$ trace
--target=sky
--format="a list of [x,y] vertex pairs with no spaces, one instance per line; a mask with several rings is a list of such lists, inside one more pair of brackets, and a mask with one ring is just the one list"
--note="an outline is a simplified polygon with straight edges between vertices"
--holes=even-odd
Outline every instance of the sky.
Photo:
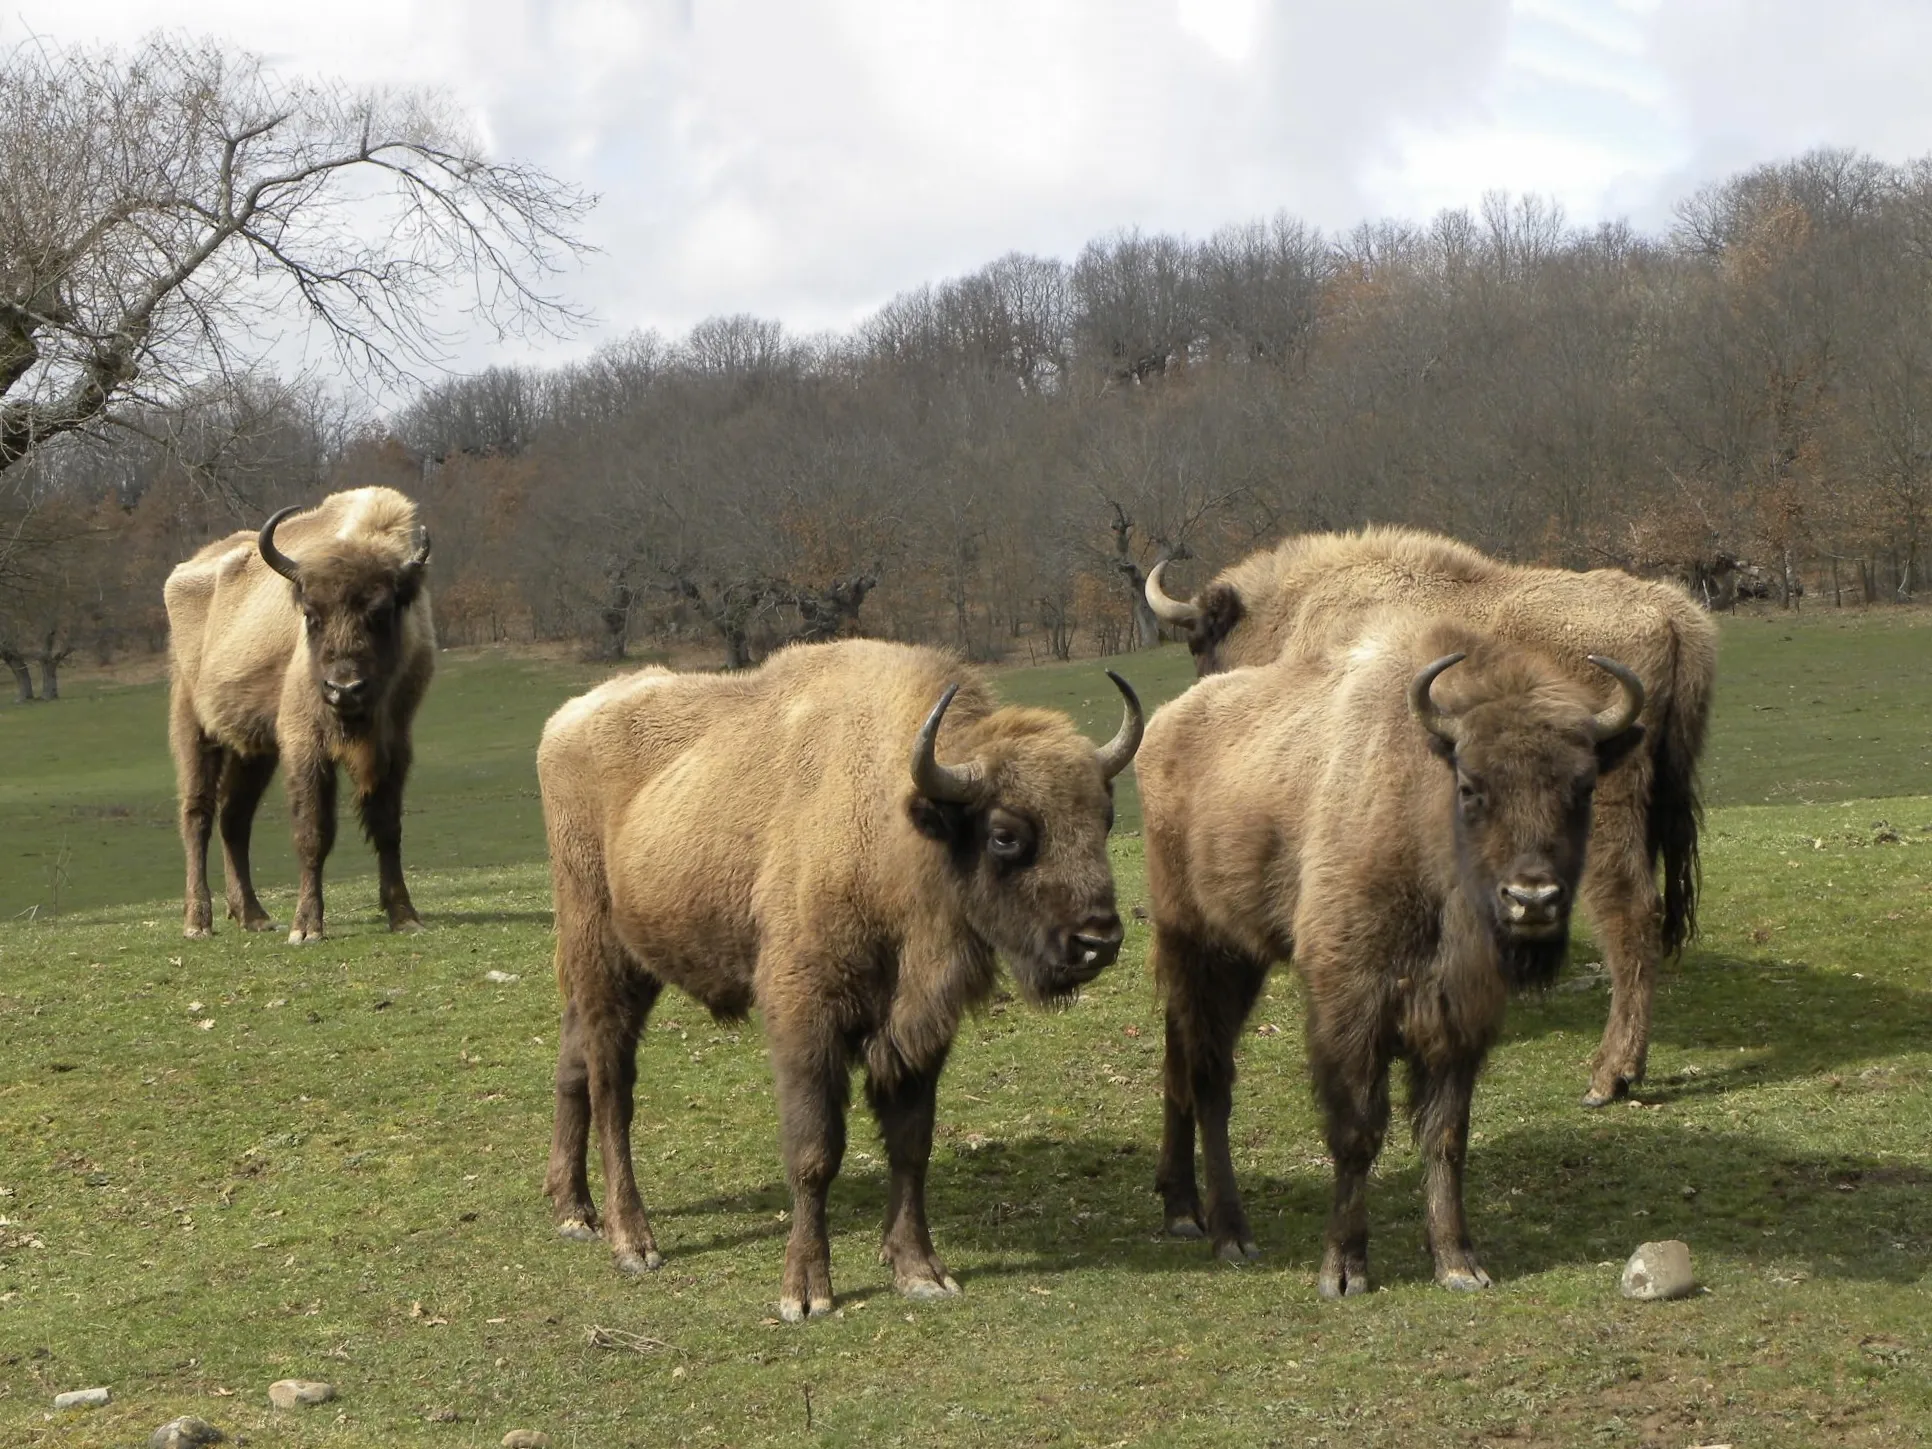
[[972,271],[1010,250],[1073,259],[1086,242],[1124,227],[1204,237],[1222,226],[1287,213],[1334,232],[1377,218],[1421,220],[1497,189],[1553,197],[1574,224],[1624,217],[1647,232],[1667,228],[1676,199],[1746,167],[1830,144],[1898,161],[1932,153],[1932,0],[1248,0],[340,0],[298,5],[241,0],[14,0],[0,16],[0,39],[132,45],[157,24],[253,50],[281,73],[446,90],[495,152],[531,161],[600,195],[587,234],[600,250],[562,282],[599,320],[587,334],[538,354],[471,337],[458,348],[459,363],[562,360],[637,328],[678,336],[704,317],[748,311],[800,332],[850,328],[901,291]]

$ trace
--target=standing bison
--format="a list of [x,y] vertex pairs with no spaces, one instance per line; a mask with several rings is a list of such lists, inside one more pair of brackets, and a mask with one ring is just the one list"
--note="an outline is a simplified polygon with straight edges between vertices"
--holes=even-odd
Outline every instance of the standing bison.
[[[1383,610],[1363,618],[1353,644],[1209,677],[1154,715],[1139,762],[1157,976],[1166,1000],[1165,1129],[1157,1177],[1170,1233],[1210,1237],[1219,1256],[1237,1263],[1257,1253],[1235,1182],[1228,1141],[1236,1040],[1272,962],[1292,957],[1304,982],[1310,1063],[1335,1168],[1335,1193],[1319,1280],[1325,1297],[1368,1289],[1366,1183],[1389,1117],[1388,1068],[1398,1056],[1408,1063],[1413,1124],[1425,1170],[1427,1235],[1439,1284],[1462,1289],[1488,1286],[1463,1220],[1463,1175],[1473,1081],[1501,1026],[1507,988],[1551,979],[1566,949],[1569,914],[1584,864],[1594,786],[1642,743],[1643,685],[1623,665],[1599,657],[1592,668],[1612,697],[1602,704],[1538,651],[1426,616]],[[1205,1211],[1196,1186],[1193,1144],[1198,1123],[1206,1181]]]
[[1608,569],[1584,572],[1506,564],[1444,537],[1407,529],[1375,527],[1357,533],[1296,536],[1227,568],[1189,602],[1168,597],[1157,566],[1146,583],[1147,598],[1158,616],[1185,633],[1201,674],[1271,660],[1290,647],[1348,641],[1382,605],[1399,604],[1494,631],[1498,636],[1545,652],[1579,687],[1594,687],[1590,653],[1618,658],[1635,672],[1646,690],[1646,748],[1599,793],[1582,899],[1607,965],[1612,991],[1609,1017],[1583,1102],[1597,1107],[1623,1095],[1644,1073],[1657,964],[1664,953],[1679,951],[1695,929],[1700,808],[1695,784],[1716,667],[1716,627],[1680,587]]
[[284,767],[301,886],[289,942],[312,942],[323,936],[322,869],[336,832],[336,766],[348,767],[363,825],[378,854],[381,902],[393,931],[418,924],[401,871],[402,790],[411,761],[410,724],[432,676],[435,642],[425,574],[430,542],[409,499],[390,489],[373,487],[333,494],[311,510],[283,509],[257,532],[243,531],[206,546],[170,573],[163,591],[171,632],[170,743],[175,757],[187,870],[184,929],[188,938],[208,937],[213,927],[205,860],[214,820],[219,813],[229,916],[251,931],[272,928],[251,882],[249,844],[254,812],[279,759]]
[[561,1234],[590,1239],[600,1225],[585,1175],[590,1124],[597,1125],[607,1197],[601,1227],[621,1271],[636,1273],[661,1262],[632,1168],[630,1137],[639,1035],[664,984],[675,984],[722,1019],[761,1009],[775,1079],[783,1154],[795,1200],[779,1308],[789,1322],[827,1313],[833,1304],[824,1204],[844,1150],[849,1067],[861,1062],[891,1168],[882,1252],[900,1292],[921,1299],[958,1291],[929,1238],[924,1196],[938,1080],[962,1014],[992,991],[1000,951],[1025,996],[1042,1003],[1067,996],[1116,958],[1123,936],[1105,844],[1112,818],[1111,781],[1130,761],[1141,737],[1141,708],[1125,681],[1126,721],[1098,751],[1059,713],[995,705],[976,674],[942,652],[872,641],[792,646],[745,674],[683,676],[653,670],[615,680],[563,706],[548,722],[537,754],[555,890],[557,971],[564,1002],[556,1085],[556,1118],[546,1183]]

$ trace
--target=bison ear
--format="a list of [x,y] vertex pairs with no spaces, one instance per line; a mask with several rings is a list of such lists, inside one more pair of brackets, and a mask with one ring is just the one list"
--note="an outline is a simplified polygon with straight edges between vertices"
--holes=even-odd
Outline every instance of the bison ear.
[[1188,633],[1187,641],[1196,661],[1197,673],[1203,676],[1220,671],[1227,666],[1218,658],[1218,646],[1245,616],[1247,610],[1240,595],[1231,585],[1216,583],[1208,586],[1198,598],[1202,616]]
[[1633,725],[1616,735],[1597,744],[1595,748],[1597,758],[1599,775],[1607,773],[1629,757],[1645,738],[1645,727],[1639,724]]
[[406,611],[413,605],[420,593],[424,580],[425,568],[423,563],[412,560],[402,566],[398,574],[395,589],[395,598],[398,611]]
[[921,794],[914,794],[908,801],[907,810],[914,827],[921,835],[943,844],[953,844],[959,836],[964,812],[957,806],[939,803]]

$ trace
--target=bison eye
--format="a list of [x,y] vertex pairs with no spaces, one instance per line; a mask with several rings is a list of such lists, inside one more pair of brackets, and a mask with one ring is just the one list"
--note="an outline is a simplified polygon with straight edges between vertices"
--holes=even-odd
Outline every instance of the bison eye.
[[319,612],[313,609],[304,609],[304,616],[305,628],[312,634],[320,630],[322,620]]
[[1466,811],[1473,811],[1479,809],[1483,802],[1483,795],[1480,786],[1467,778],[1459,778],[1458,783],[1458,800],[1460,807]]
[[985,849],[999,865],[1008,867],[1022,865],[1031,859],[1036,849],[1035,833],[1027,822],[1001,811],[988,821]]

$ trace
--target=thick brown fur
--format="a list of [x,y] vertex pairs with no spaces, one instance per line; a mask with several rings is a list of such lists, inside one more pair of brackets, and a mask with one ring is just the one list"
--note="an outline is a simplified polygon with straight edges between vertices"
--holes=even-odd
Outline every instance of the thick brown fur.
[[1696,774],[1707,726],[1716,667],[1716,628],[1705,612],[1677,585],[1608,569],[1583,572],[1502,563],[1447,537],[1404,528],[1371,527],[1356,533],[1298,535],[1223,570],[1194,600],[1202,618],[1186,632],[1201,674],[1266,662],[1292,646],[1350,639],[1370,610],[1397,603],[1463,621],[1548,653],[1575,679],[1601,695],[1606,683],[1585,661],[1591,652],[1616,658],[1637,672],[1646,689],[1646,750],[1599,793],[1584,904],[1604,955],[1612,987],[1611,1008],[1584,1102],[1595,1107],[1622,1095],[1644,1074],[1657,963],[1680,950],[1695,932],[1701,811]]
[[[1239,1263],[1257,1252],[1235,1183],[1228,1139],[1236,1040],[1272,962],[1292,958],[1305,984],[1311,1069],[1337,1173],[1321,1281],[1324,1295],[1367,1289],[1366,1177],[1387,1129],[1389,1065],[1399,1056],[1409,1064],[1413,1124],[1425,1164],[1428,1236],[1439,1282],[1464,1289],[1487,1285],[1463,1221],[1462,1180],[1470,1096],[1479,1067],[1500,1028],[1509,987],[1547,981],[1564,954],[1569,906],[1583,872],[1592,787],[1642,748],[1641,725],[1596,742],[1594,712],[1606,706],[1539,651],[1407,610],[1365,613],[1352,643],[1290,652],[1266,665],[1208,676],[1153,717],[1139,759],[1157,976],[1166,1002],[1165,1130],[1158,1177],[1171,1233],[1210,1236],[1221,1257]],[[1406,693],[1420,669],[1455,651],[1468,655],[1437,679],[1433,697],[1461,734],[1451,747],[1412,715]],[[1205,1207],[1196,1186],[1193,1149],[1198,1124],[1207,1182]],[[1537,900],[1535,919],[1510,921],[1511,902]]]
[[[419,923],[402,875],[400,852],[402,793],[411,760],[411,723],[434,670],[435,642],[429,595],[423,580],[415,506],[406,496],[384,487],[337,493],[279,525],[274,542],[301,570],[299,586],[270,568],[251,529],[209,544],[171,571],[163,589],[171,640],[170,742],[176,765],[187,873],[184,931],[192,939],[212,932],[212,908],[206,873],[207,844],[218,815],[223,847],[228,915],[252,931],[273,926],[253,887],[248,852],[253,814],[279,759],[285,775],[301,882],[290,942],[314,941],[323,935],[322,868],[335,836],[336,767],[348,768],[365,832],[378,851],[380,900],[393,930]],[[356,688],[352,709],[330,707],[324,689],[338,695],[345,680]]]
[[[565,1002],[556,1087],[556,1123],[546,1182],[560,1233],[607,1239],[619,1269],[636,1273],[661,1261],[633,1173],[629,1144],[639,1035],[662,987],[673,984],[722,1017],[759,1007],[769,1043],[794,1210],[779,1307],[788,1320],[828,1312],[832,1303],[824,1196],[842,1158],[849,1066],[861,1063],[892,1171],[882,1250],[901,1292],[924,1298],[956,1292],[927,1231],[924,1191],[937,1081],[962,1015],[992,991],[999,950],[1024,994],[1042,1002],[1066,995],[1114,958],[1122,936],[1106,849],[1112,791],[1094,748],[1062,714],[995,706],[977,672],[942,652],[871,640],[787,647],[751,672],[686,676],[653,669],[615,680],[560,708],[545,728],[538,758],[555,893],[558,979]],[[985,768],[984,797],[966,805],[934,801],[915,789],[910,756],[919,729],[949,684],[960,685],[938,736],[936,758]],[[607,1194],[601,1223],[589,1192],[585,1161],[593,1122],[598,1132]]]

